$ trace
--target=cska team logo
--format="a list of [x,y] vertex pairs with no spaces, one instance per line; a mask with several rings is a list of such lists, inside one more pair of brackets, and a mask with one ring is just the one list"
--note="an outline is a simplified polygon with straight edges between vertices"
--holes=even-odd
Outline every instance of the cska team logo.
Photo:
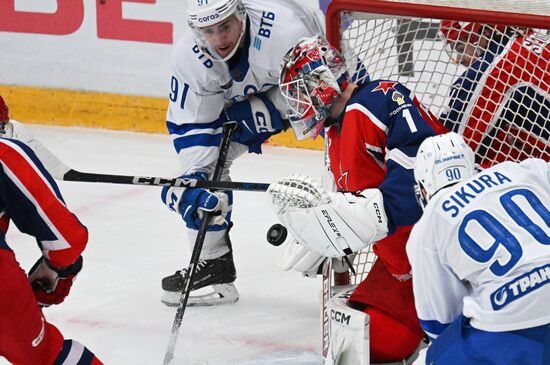
[[397,83],[398,82],[388,81],[380,81],[378,85],[372,90],[372,92],[381,91],[386,95],[388,94],[388,92],[390,89],[395,90],[394,87]]

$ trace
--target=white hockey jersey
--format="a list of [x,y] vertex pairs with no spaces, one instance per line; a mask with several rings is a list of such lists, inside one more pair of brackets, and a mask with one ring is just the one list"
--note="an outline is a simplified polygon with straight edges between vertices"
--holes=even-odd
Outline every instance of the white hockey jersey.
[[462,313],[469,318],[473,327],[482,330],[499,332],[533,327],[550,323],[550,284],[550,259],[550,163],[537,159],[529,159],[520,163],[506,162],[487,169],[467,180],[437,193],[430,201],[421,219],[414,227],[407,245],[407,252],[412,266],[413,284],[416,308],[421,324],[428,335],[435,338]]
[[172,136],[183,170],[183,174],[191,173],[211,164],[215,161],[222,132],[219,118],[225,103],[243,100],[247,95],[269,91],[268,96],[282,116],[285,117],[286,103],[278,88],[278,82],[280,63],[287,51],[297,43],[300,38],[324,34],[324,17],[320,10],[304,8],[292,0],[242,0],[246,9],[247,27],[244,37],[245,44],[237,72],[231,75],[226,62],[213,61],[201,52],[195,42],[191,31],[186,32],[176,44],[173,59],[173,75],[171,79],[170,102],[167,114],[167,126]]

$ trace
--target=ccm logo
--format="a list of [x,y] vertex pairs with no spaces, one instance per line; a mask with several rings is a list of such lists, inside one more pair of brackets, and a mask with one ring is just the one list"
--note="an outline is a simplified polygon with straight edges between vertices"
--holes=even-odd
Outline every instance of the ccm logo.
[[344,313],[331,309],[331,319],[339,323],[346,324],[344,325],[349,325],[350,323],[351,315],[347,315]]
[[198,21],[201,22],[205,22],[209,21],[214,20],[220,17],[219,14],[215,14],[211,15],[198,18]]

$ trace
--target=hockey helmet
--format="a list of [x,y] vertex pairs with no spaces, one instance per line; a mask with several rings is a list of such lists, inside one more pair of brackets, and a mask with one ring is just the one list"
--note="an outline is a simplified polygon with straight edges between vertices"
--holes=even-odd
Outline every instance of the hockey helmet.
[[348,81],[345,62],[339,51],[328,43],[328,41],[320,37],[302,38],[296,46],[289,50],[282,60],[279,78],[279,86],[288,106],[287,116],[298,140],[317,137],[322,129],[324,121],[328,115],[331,104],[339,98]]
[[4,123],[9,121],[9,109],[7,105],[1,95],[0,96],[0,123]]
[[[225,61],[231,58],[235,54],[239,47],[245,31],[245,9],[242,0],[186,0],[186,7],[188,19],[188,23],[193,32],[195,40],[200,49],[208,56],[215,61]],[[217,51],[215,45],[209,43],[208,39],[214,34],[227,34],[233,27],[239,27],[238,34],[233,41],[232,49],[222,55]],[[231,22],[235,20],[235,25]]]
[[415,186],[415,192],[420,205],[424,208],[430,199],[439,191],[444,188],[462,181],[469,178],[475,174],[475,162],[474,153],[461,136],[453,132],[427,138],[423,141],[418,150],[414,166]]

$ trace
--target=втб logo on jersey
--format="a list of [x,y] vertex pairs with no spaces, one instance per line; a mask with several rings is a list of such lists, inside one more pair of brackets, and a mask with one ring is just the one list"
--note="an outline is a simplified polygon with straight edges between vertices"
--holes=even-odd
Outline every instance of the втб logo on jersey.
[[546,264],[546,265],[536,268],[524,274],[505,284],[493,292],[490,296],[492,306],[495,311],[501,309],[512,302],[549,283],[550,283],[550,264]]

